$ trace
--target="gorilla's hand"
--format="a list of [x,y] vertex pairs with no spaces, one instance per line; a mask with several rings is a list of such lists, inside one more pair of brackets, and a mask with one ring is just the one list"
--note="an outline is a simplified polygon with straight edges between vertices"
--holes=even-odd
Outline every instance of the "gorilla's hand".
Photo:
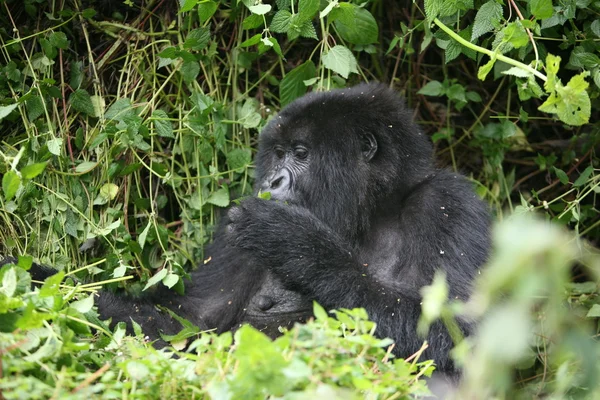
[[301,230],[306,230],[304,226],[293,226],[297,218],[291,218],[291,214],[297,214],[292,206],[272,201],[263,200],[258,198],[246,198],[239,205],[233,207],[228,211],[227,236],[230,245],[248,250],[267,260],[275,262],[287,257],[282,250],[289,246],[290,240],[290,235],[299,235]]
[[339,274],[342,269],[346,276],[356,264],[350,250],[339,236],[307,210],[301,207],[253,198],[249,198],[229,210],[228,215],[227,233],[229,244],[247,250],[281,279],[288,288],[299,289],[304,287],[313,289],[318,286],[315,282],[328,279]]

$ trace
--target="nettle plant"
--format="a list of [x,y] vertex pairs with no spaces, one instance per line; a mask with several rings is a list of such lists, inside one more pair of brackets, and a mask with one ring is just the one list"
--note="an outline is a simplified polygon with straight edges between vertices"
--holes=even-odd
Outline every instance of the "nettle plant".
[[[587,78],[592,77],[596,96],[600,87],[600,58],[597,54],[600,48],[600,21],[598,17],[600,2],[588,0],[576,1],[556,1],[548,0],[518,1],[510,0],[506,3],[494,0],[485,1],[461,0],[450,1],[436,0],[424,0],[424,11],[428,22],[439,29],[424,40],[430,41],[434,38],[438,46],[445,50],[446,62],[452,61],[462,53],[468,57],[479,61],[478,79],[484,80],[492,70],[516,77],[519,99],[525,101],[533,98],[545,100],[538,109],[543,112],[553,114],[562,122],[569,125],[578,126],[589,123],[591,114],[591,104]],[[570,77],[566,85],[559,76],[561,56],[551,54],[545,43],[553,44],[557,42],[561,44],[552,50],[564,53],[565,49],[573,47],[566,68],[572,71],[560,75]],[[444,95],[450,96],[439,82],[433,81],[423,88],[421,94],[437,96]],[[572,23],[570,29],[563,26],[568,20]]]
[[[250,13],[242,22],[242,29],[247,30],[257,30],[262,27],[262,31],[253,35],[239,45],[241,51],[238,56],[242,62],[251,62],[254,58],[272,50],[282,59],[286,59],[280,43],[283,34],[287,35],[288,41],[303,38],[315,40],[317,43],[307,60],[287,73],[279,83],[280,105],[284,106],[307,92],[307,88],[314,85],[318,89],[347,86],[345,81],[352,74],[361,74],[355,54],[359,52],[375,53],[377,48],[373,45],[379,40],[379,30],[377,21],[365,6],[371,1],[343,2],[332,0],[324,8],[319,0],[278,0],[272,4],[264,4],[260,1],[242,0]],[[200,19],[204,20],[211,17],[217,9],[218,5],[215,1],[184,0],[182,4],[182,11],[192,11],[197,4]],[[254,49],[258,52],[244,52],[244,49]]]

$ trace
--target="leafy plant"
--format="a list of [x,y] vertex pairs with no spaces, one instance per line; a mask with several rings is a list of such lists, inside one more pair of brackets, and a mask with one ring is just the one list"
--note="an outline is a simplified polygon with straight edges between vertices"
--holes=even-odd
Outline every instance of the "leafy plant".
[[[273,343],[248,328],[240,331],[238,339],[262,342],[278,369],[266,367],[264,376],[257,369],[265,361],[249,346],[239,353],[231,348],[231,336],[201,335],[195,348],[175,359],[117,328],[113,333],[94,315],[91,291],[101,286],[108,290],[120,288],[136,294],[162,284],[182,293],[189,268],[204,266],[203,246],[209,242],[218,214],[235,198],[252,193],[253,173],[252,156],[258,132],[278,109],[309,91],[345,87],[366,79],[387,82],[402,92],[424,132],[431,137],[440,163],[467,174],[500,221],[518,211],[536,211],[554,223],[570,227],[576,238],[524,224],[511,233],[519,242],[500,241],[498,258],[477,288],[485,302],[446,306],[430,304],[430,318],[440,317],[449,323],[459,310],[493,325],[472,339],[474,362],[465,364],[466,396],[515,398],[584,396],[583,387],[593,396],[596,346],[593,340],[598,314],[597,273],[569,263],[574,257],[582,265],[595,265],[577,250],[600,243],[600,214],[596,205],[600,186],[598,162],[600,77],[600,7],[597,1],[517,0],[424,1],[419,2],[280,0],[275,2],[182,0],[177,4],[157,1],[91,2],[50,2],[5,0],[0,6],[0,168],[3,183],[0,195],[0,254],[20,256],[18,265],[0,270],[0,338],[3,367],[0,383],[4,398],[97,396],[223,397],[249,389],[254,396],[345,397],[366,391],[374,397],[395,398],[392,389],[404,394],[421,393],[422,381],[416,376],[430,372],[429,365],[389,361],[360,311],[338,314],[338,322],[320,317],[310,328],[300,327]],[[33,260],[58,268],[62,273],[32,292],[26,271]],[[338,336],[351,321],[361,321],[348,344]],[[506,297],[498,296],[491,283],[501,284]],[[181,334],[190,340],[199,333],[189,330]],[[513,335],[509,344],[498,333]],[[322,337],[324,349],[313,346]],[[71,276],[88,283],[75,285]]]

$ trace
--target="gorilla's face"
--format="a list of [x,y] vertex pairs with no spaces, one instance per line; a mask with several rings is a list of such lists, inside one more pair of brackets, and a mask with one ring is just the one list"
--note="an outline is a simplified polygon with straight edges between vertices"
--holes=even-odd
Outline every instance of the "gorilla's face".
[[269,169],[258,183],[258,188],[260,192],[270,192],[272,199],[282,201],[293,203],[298,202],[300,195],[293,189],[297,186],[301,186],[297,182],[307,179],[311,156],[308,146],[306,144],[298,142],[292,144],[284,141],[273,141],[269,146],[270,148],[266,155],[269,159]]
[[348,115],[351,105],[328,98],[329,94],[320,93],[318,98],[325,101],[315,101],[315,96],[307,96],[289,105],[265,127],[261,133],[256,161],[257,166],[256,187],[257,192],[270,192],[271,199],[296,205],[307,209],[341,235],[351,240],[356,239],[361,232],[366,230],[370,210],[374,209],[371,201],[373,166],[378,154],[378,143],[372,129],[364,126],[368,119]]

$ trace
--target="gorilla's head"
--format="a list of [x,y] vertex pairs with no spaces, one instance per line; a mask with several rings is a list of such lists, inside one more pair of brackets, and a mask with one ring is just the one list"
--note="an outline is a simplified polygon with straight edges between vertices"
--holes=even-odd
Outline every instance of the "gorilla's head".
[[410,113],[396,93],[382,84],[362,84],[349,89],[341,89],[323,93],[312,93],[297,100],[286,107],[270,121],[260,135],[257,158],[257,190],[271,193],[271,198],[305,207],[333,229],[350,240],[357,240],[366,231],[376,209],[394,207],[385,200],[397,199],[432,172],[431,147],[428,140],[412,121]]

